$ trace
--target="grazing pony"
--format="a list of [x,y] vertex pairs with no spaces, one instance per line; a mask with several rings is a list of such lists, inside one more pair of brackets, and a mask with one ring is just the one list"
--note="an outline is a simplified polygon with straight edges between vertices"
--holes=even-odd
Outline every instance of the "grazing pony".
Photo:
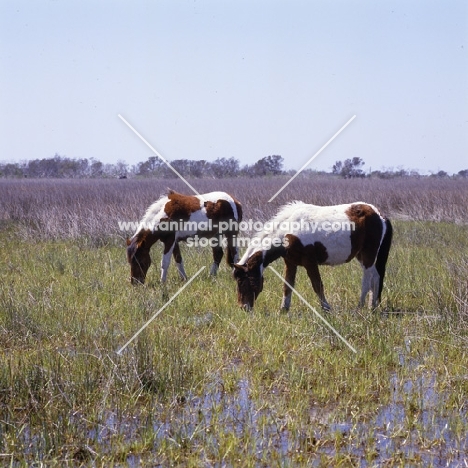
[[163,196],[148,208],[135,233],[127,242],[127,258],[131,268],[131,284],[144,283],[147,272],[151,264],[150,249],[155,242],[159,240],[164,244],[164,250],[161,262],[161,281],[165,283],[172,254],[176,263],[177,269],[182,279],[187,279],[178,242],[190,239],[210,239],[209,245],[213,247],[213,263],[209,274],[216,275],[221,260],[223,256],[222,239],[223,234],[227,240],[227,262],[231,267],[238,259],[238,252],[233,239],[238,232],[238,225],[242,218],[242,208],[240,203],[227,193],[223,192],[213,192],[197,196],[183,195],[170,189],[167,196]]
[[[341,265],[356,257],[363,269],[362,288],[359,306],[363,306],[368,292],[372,291],[372,307],[375,308],[380,302],[386,264],[391,244],[393,228],[389,220],[383,217],[375,207],[369,204],[362,202],[323,207],[296,201],[284,206],[272,220],[265,224],[262,232],[252,239],[248,249],[234,269],[233,275],[236,280],[239,305],[250,311],[263,288],[263,274],[266,267],[279,257],[283,257],[285,264],[285,281],[294,288],[297,266],[304,266],[315,291],[324,310],[331,310],[326,299],[318,265]],[[285,282],[283,289],[282,309],[290,309],[292,290]]]

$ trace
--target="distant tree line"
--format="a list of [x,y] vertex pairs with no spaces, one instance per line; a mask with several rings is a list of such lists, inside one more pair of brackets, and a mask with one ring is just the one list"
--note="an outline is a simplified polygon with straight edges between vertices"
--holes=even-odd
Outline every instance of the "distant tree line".
[[[364,172],[362,168],[366,163],[359,157],[354,157],[354,158],[336,162],[333,166],[332,170],[332,174],[334,174],[344,178],[354,178],[373,177],[385,179],[397,178],[398,177],[421,177],[418,172],[413,170],[409,171],[404,169],[392,170],[380,170]],[[446,172],[441,170],[436,173],[431,174],[430,177],[447,178],[451,176]],[[458,172],[454,177],[468,178],[468,169],[466,169]]]
[[146,177],[176,178],[178,173],[185,177],[200,178],[206,177],[219,178],[227,178],[241,176],[254,177],[271,176],[284,174],[283,167],[283,158],[278,155],[267,156],[250,165],[241,166],[239,161],[234,158],[219,158],[214,161],[181,159],[169,161],[170,167],[158,157],[152,156],[145,161],[132,166],[121,160],[114,164],[105,164],[93,158],[87,159],[71,159],[57,154],[51,158],[37,159],[19,163],[0,163],[0,177],[59,178],[94,178],[113,177],[122,178],[139,176]]
[[[56,154],[54,157],[27,161],[18,163],[0,163],[0,177],[5,178],[117,178],[138,177],[177,178],[177,173],[185,177],[198,178],[264,177],[291,174],[296,172],[283,170],[284,160],[280,155],[272,155],[264,157],[252,164],[241,166],[240,161],[234,158],[219,158],[212,162],[201,160],[178,159],[169,162],[170,167],[158,157],[152,156],[145,161],[131,166],[120,160],[113,164],[105,164],[94,158],[73,159]],[[356,157],[342,161],[337,161],[333,166],[331,175],[344,178],[356,178],[371,177],[386,178],[420,176],[416,171],[397,170],[373,171],[364,172],[362,168],[365,164],[361,158]],[[468,177],[468,169],[457,172],[457,177]],[[432,177],[450,177],[445,171],[440,171]],[[303,174],[318,172],[313,169],[306,169]]]

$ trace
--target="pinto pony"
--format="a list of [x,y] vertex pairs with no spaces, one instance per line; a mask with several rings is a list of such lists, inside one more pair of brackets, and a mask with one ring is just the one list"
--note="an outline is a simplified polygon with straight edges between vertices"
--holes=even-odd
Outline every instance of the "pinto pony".
[[197,236],[201,239],[212,239],[213,262],[210,273],[215,276],[223,256],[222,239],[223,234],[227,240],[227,262],[231,267],[238,259],[238,252],[234,242],[234,238],[238,232],[237,227],[242,218],[242,208],[240,203],[228,194],[224,192],[213,192],[197,196],[183,195],[170,189],[167,196],[163,196],[148,208],[136,232],[127,242],[127,258],[131,268],[131,284],[144,283],[147,272],[151,264],[150,249],[155,242],[159,240],[165,245],[161,262],[161,281],[166,282],[168,270],[172,255],[175,261],[177,269],[182,279],[187,279],[180,250],[178,243]]
[[[299,202],[294,202],[284,206],[274,218],[264,225],[264,230],[252,239],[248,249],[234,269],[234,277],[237,283],[238,304],[250,311],[263,288],[263,274],[266,267],[279,257],[283,257],[285,264],[285,281],[293,288],[298,265],[305,267],[313,288],[319,299],[323,309],[331,310],[326,299],[318,265],[339,265],[356,258],[363,268],[362,287],[359,306],[363,306],[368,292],[372,292],[372,307],[375,308],[380,302],[387,259],[391,244],[393,228],[389,220],[383,217],[375,207],[370,204],[362,202],[323,207]],[[282,309],[290,309],[292,290],[285,282],[283,289]]]

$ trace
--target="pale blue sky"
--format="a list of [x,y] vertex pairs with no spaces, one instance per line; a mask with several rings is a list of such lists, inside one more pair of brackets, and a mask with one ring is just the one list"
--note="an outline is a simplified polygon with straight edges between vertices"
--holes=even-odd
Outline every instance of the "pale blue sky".
[[425,173],[445,170],[452,173],[468,167],[468,3],[464,0],[431,1],[319,0],[196,0],[18,1],[0,0],[0,161],[16,161],[52,157],[55,153],[72,158],[96,158],[104,162],[123,160],[132,165],[147,159],[152,153],[117,117],[120,113],[168,160],[184,158],[214,160],[219,157],[236,157],[243,165],[275,153],[283,156],[287,169],[298,169],[353,115],[358,116],[312,164],[312,168],[330,170],[335,161],[357,156],[366,162],[364,169],[400,168],[415,169]]

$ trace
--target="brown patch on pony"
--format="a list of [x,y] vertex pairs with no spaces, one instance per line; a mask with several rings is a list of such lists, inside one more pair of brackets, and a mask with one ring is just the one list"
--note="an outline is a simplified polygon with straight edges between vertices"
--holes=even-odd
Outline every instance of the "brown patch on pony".
[[[225,221],[234,220],[234,215],[232,207],[230,202],[226,200],[220,199],[215,202],[208,201],[204,202],[204,206],[206,209],[207,217],[214,220],[218,221]],[[233,200],[237,210],[238,222],[242,221],[242,207],[240,203],[235,199],[231,196]],[[239,229],[233,229],[225,232],[237,233]]]
[[374,215],[380,219],[380,216],[375,212],[371,206],[364,204],[356,203],[358,204],[352,204],[345,212],[348,217],[350,221],[355,223],[356,228],[363,228],[368,218]]
[[201,209],[201,205],[200,201],[196,196],[186,195],[181,194],[174,191],[170,190],[168,194],[169,201],[165,204],[164,210],[170,220],[177,221],[182,220],[187,221],[192,213],[197,211]]
[[288,233],[285,237],[287,240],[288,244],[285,250],[285,259],[297,265],[302,265],[304,258],[304,246],[301,241],[297,236]]
[[313,244],[314,250],[314,254],[318,264],[324,264],[327,260],[329,256],[326,248],[322,243],[317,241]]
[[[285,276],[290,276],[293,280],[296,272],[294,265],[298,265],[303,266],[306,270],[315,292],[321,300],[322,307],[329,308],[325,298],[323,285],[318,267],[319,264],[325,263],[328,257],[328,253],[326,248],[321,242],[317,242],[304,246],[298,237],[290,234],[286,234],[289,244],[286,250],[286,254],[284,258],[286,267],[286,272]],[[291,293],[289,287],[283,287],[284,296],[287,296]]]
[[285,237],[288,239],[288,247],[286,247],[286,258],[298,265],[304,266],[304,264],[311,258],[319,264],[325,263],[328,258],[328,253],[326,248],[320,241],[310,245],[304,246],[298,237],[288,233]]
[[[372,207],[366,204],[357,204],[352,204],[346,213],[350,221],[354,223],[355,227],[351,232],[351,252],[348,261],[356,256],[367,269],[374,264],[377,256],[382,238],[383,228],[381,217]],[[361,254],[364,245],[366,245],[365,254]]]
[[261,251],[257,251],[259,252],[254,253],[247,261],[245,265],[247,267],[247,271],[251,271],[260,275],[261,270],[260,268],[263,263],[263,252]]
[[222,221],[233,218],[233,211],[230,203],[226,200],[218,200],[215,202],[208,201],[204,202],[204,206],[205,206],[208,218]]

